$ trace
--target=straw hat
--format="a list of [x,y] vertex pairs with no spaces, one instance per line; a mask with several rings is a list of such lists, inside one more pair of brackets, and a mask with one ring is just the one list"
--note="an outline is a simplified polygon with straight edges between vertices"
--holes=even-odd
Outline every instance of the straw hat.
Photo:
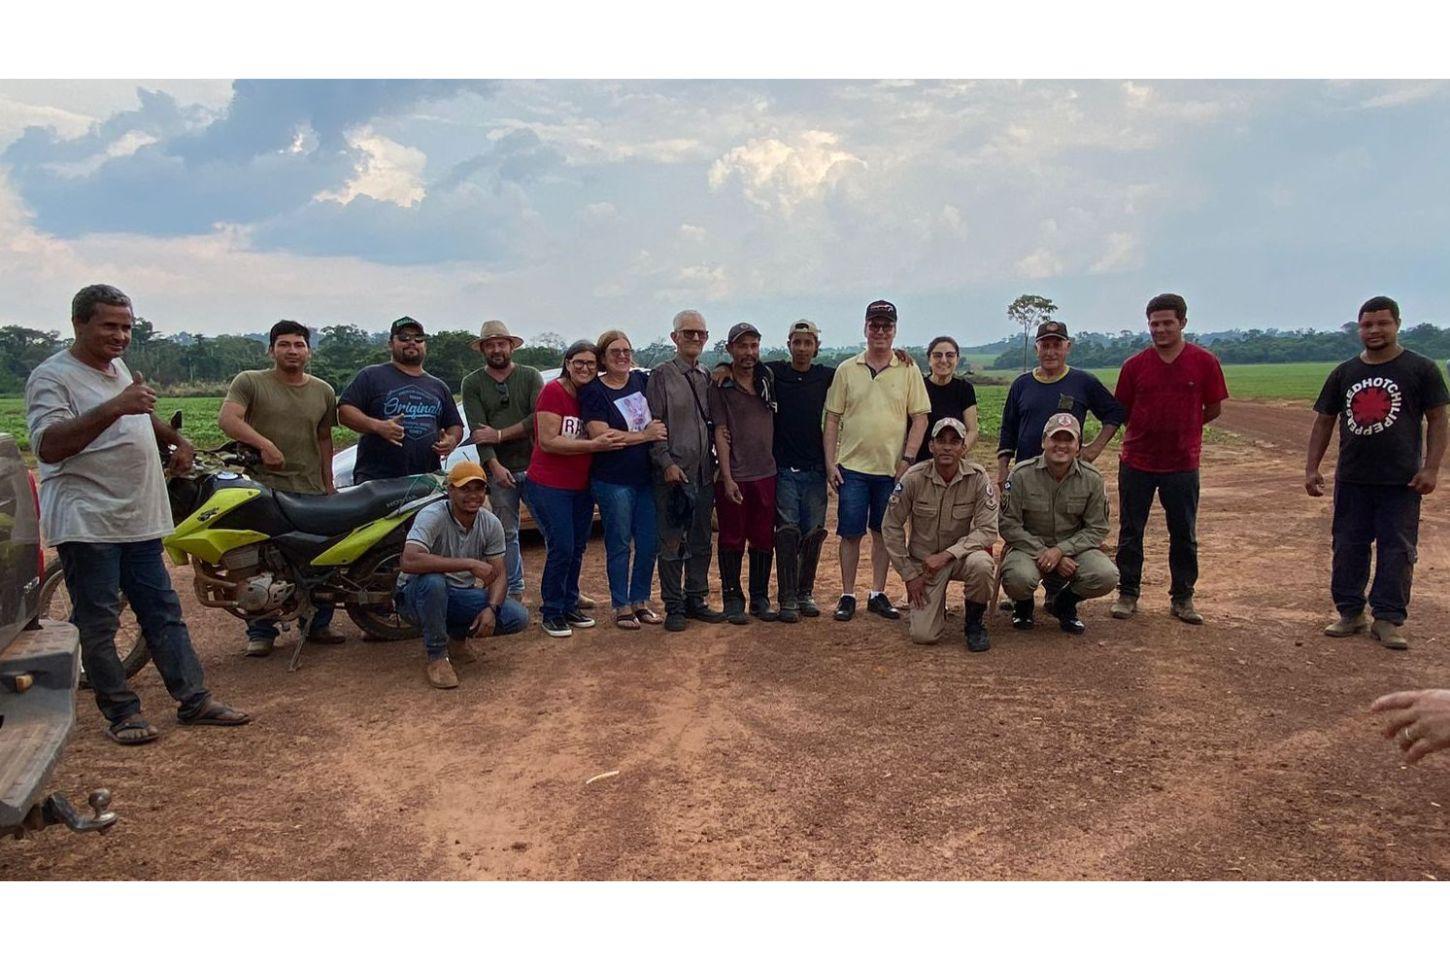
[[485,322],[482,326],[479,337],[471,345],[472,349],[481,352],[482,343],[487,340],[502,337],[510,340],[514,349],[522,347],[524,343],[523,339],[511,334],[503,321],[493,320]]

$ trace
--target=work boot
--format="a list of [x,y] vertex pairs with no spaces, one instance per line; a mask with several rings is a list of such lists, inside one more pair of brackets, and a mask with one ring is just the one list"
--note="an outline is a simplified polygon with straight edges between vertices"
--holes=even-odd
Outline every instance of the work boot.
[[779,602],[779,621],[789,623],[798,622],[800,618],[798,592],[800,553],[799,529],[788,524],[775,532],[775,552],[777,564],[777,595]]
[[1126,620],[1134,616],[1137,610],[1137,597],[1121,594],[1111,607],[1110,614],[1115,619]]
[[440,689],[447,689],[456,688],[459,684],[459,680],[447,656],[434,660],[430,659],[427,664],[426,673],[428,682],[434,687]]
[[1365,612],[1362,610],[1352,616],[1341,614],[1337,621],[1327,626],[1324,630],[1325,635],[1333,637],[1346,637],[1360,633],[1370,627],[1370,621]]
[[664,625],[665,630],[671,632],[681,632],[687,629],[688,621],[686,614],[680,611],[671,611],[666,614]]
[[965,605],[965,625],[964,630],[967,649],[972,653],[987,652],[990,648],[990,643],[984,621],[987,605],[983,603],[967,601]]
[[1188,624],[1201,626],[1204,622],[1204,618],[1194,608],[1191,596],[1180,599],[1173,599],[1170,611],[1172,616]]
[[736,625],[744,625],[750,622],[746,614],[745,599],[740,583],[741,570],[744,557],[741,551],[727,551],[722,549],[717,553],[722,586],[721,590],[725,620]]
[[268,656],[273,652],[275,641],[271,638],[249,638],[247,644],[245,652],[245,656],[252,657],[264,657]]
[[1398,650],[1406,650],[1409,646],[1408,642],[1399,631],[1399,626],[1387,620],[1375,618],[1371,626],[1371,633],[1385,649]]
[[578,597],[577,608],[583,610],[594,610],[597,606],[597,601],[586,595],[580,593]]
[[1032,597],[1022,600],[1014,601],[1012,605],[1012,625],[1015,630],[1031,630],[1035,624],[1034,614],[1035,602]]
[[683,614],[686,618],[712,624],[724,622],[726,614],[710,607],[706,599],[702,597],[696,598],[690,597],[686,599]]
[[778,611],[771,605],[769,596],[771,565],[773,557],[772,551],[752,549],[749,553],[749,584],[750,596],[749,611],[751,615],[764,622],[772,622],[778,619]]
[[456,661],[461,664],[471,664],[476,662],[481,655],[481,651],[476,651],[471,638],[462,640],[449,640],[448,645],[448,656],[450,661]]
[[1045,604],[1045,609],[1058,619],[1061,630],[1069,634],[1078,635],[1085,633],[1085,625],[1077,615],[1077,606],[1081,599],[1068,587],[1064,587],[1055,594],[1050,604]]
[[797,599],[801,614],[806,617],[819,617],[822,613],[813,598],[813,592],[822,546],[826,537],[826,531],[822,529],[802,538],[801,543],[797,590]]

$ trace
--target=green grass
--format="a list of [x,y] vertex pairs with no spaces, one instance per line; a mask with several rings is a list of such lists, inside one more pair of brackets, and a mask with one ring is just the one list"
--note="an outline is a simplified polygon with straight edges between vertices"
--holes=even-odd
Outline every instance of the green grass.
[[[1334,361],[1308,361],[1277,364],[1227,364],[1223,368],[1230,396],[1237,399],[1291,400],[1313,403],[1330,373],[1338,364]],[[1092,370],[1111,390],[1116,384],[1118,368]],[[1443,370],[1445,361],[1440,359],[1437,363]]]

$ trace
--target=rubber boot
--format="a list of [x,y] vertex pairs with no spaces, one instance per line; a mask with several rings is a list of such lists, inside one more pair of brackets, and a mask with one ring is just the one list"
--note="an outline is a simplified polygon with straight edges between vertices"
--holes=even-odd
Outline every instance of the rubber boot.
[[990,643],[984,621],[987,605],[977,602],[967,601],[965,605],[965,637],[968,650],[973,653],[984,652],[990,649]]
[[778,611],[771,605],[769,595],[770,577],[773,555],[772,550],[761,550],[751,549],[749,553],[750,614],[760,620],[767,622],[772,622],[778,619]]
[[827,536],[825,529],[820,529],[802,538],[801,542],[796,595],[800,613],[806,617],[820,617],[820,611],[813,598],[813,591],[822,548]]
[[787,623],[795,623],[800,621],[799,603],[797,594],[799,575],[800,551],[800,537],[798,528],[790,524],[775,531],[775,551],[776,555],[779,610],[779,621]]
[[1058,619],[1061,629],[1069,634],[1080,635],[1084,633],[1086,628],[1077,613],[1077,606],[1081,599],[1071,588],[1066,586],[1057,592],[1048,610]]
[[740,582],[741,572],[744,556],[742,552],[719,549],[718,554],[724,615],[726,620],[732,624],[743,625],[749,622],[745,608],[745,599]]

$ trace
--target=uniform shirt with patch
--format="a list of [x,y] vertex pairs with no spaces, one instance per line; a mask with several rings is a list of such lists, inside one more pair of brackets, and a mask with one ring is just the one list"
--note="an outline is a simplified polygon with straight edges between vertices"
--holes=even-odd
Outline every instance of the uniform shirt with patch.
[[1435,362],[1407,349],[1392,361],[1371,365],[1356,357],[1341,364],[1330,373],[1313,408],[1320,414],[1337,417],[1340,443],[1336,478],[1355,483],[1405,486],[1420,468],[1423,460],[1423,423],[1425,411],[1450,403],[1446,384]]
[[942,479],[934,461],[915,464],[905,472],[891,494],[882,527],[883,539],[893,565],[904,580],[912,580],[923,573],[922,561],[931,554],[946,551],[959,560],[975,550],[990,550],[998,537],[998,502],[994,484],[983,467],[964,458],[951,481]]
[[1053,478],[1044,457],[1038,456],[1018,464],[1012,471],[1005,485],[1005,494],[1000,520],[1000,533],[1007,546],[1035,555],[1048,547],[1057,547],[1068,557],[1093,549],[1100,549],[1109,532],[1109,506],[1103,477],[1095,466],[1075,458],[1061,482]]
[[[486,560],[503,555],[505,551],[504,531],[501,521],[486,509],[480,509],[471,528],[466,530],[453,516],[450,502],[446,499],[431,504],[418,512],[407,536],[407,542],[418,544],[434,556],[457,559]],[[471,572],[455,571],[444,574],[451,585],[467,588],[475,586],[476,580]],[[417,575],[399,573],[397,583],[399,589]]]

